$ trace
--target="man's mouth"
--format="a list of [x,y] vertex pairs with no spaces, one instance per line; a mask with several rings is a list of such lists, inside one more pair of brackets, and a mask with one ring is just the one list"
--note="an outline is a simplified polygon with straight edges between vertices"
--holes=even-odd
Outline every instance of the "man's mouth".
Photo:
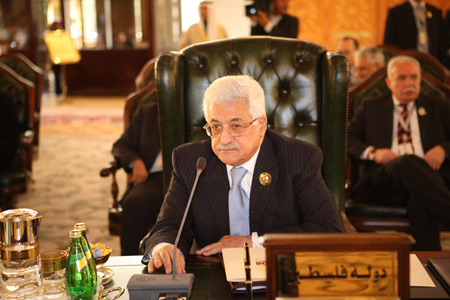
[[230,144],[226,144],[228,145],[221,145],[218,147],[218,151],[229,151],[240,150],[237,146]]

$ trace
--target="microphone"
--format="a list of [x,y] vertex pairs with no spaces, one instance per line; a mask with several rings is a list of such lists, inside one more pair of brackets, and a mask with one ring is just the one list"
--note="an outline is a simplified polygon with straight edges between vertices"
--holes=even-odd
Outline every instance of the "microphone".
[[199,157],[197,160],[197,172],[195,180],[190,195],[180,226],[175,240],[174,247],[172,266],[172,278],[175,279],[175,268],[176,254],[177,248],[183,227],[184,227],[185,222],[192,200],[198,181],[199,177],[205,168],[206,166],[206,161],[204,157]]
[[196,164],[197,172],[195,180],[180,224],[174,244],[174,250],[172,264],[172,274],[136,274],[131,277],[127,285],[130,297],[130,300],[147,300],[150,292],[150,300],[167,299],[177,299],[181,297],[189,298],[191,293],[194,278],[194,274],[190,273],[184,274],[175,274],[176,258],[176,252],[179,241],[192,200],[200,176],[206,166],[206,159],[203,157],[199,157]]

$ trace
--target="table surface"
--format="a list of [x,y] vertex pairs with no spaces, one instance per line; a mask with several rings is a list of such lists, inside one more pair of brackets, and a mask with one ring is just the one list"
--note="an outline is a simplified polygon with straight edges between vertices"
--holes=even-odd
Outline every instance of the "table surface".
[[[224,272],[218,257],[212,257],[190,256],[188,259],[188,272],[192,272],[196,274],[196,280],[194,280],[194,287],[192,292],[191,299],[195,300],[208,299],[245,299],[245,294],[231,294],[230,289],[226,281]],[[126,286],[130,277],[134,274],[139,274],[146,273],[146,266],[141,264],[141,256],[112,256],[104,266],[113,270],[114,274],[110,283],[105,286],[105,291],[113,287],[121,286],[125,288],[125,294],[118,299],[129,300],[129,295]],[[444,251],[442,252],[413,252],[426,267],[427,258],[440,257],[450,257],[450,252]],[[433,288],[417,288],[413,287],[411,290],[411,299],[425,299],[430,297]],[[433,290],[437,296],[434,299],[450,299],[450,298],[442,288],[435,278],[431,276],[438,288]],[[254,299],[265,299],[264,293],[255,293]],[[215,280],[209,280],[212,273]]]

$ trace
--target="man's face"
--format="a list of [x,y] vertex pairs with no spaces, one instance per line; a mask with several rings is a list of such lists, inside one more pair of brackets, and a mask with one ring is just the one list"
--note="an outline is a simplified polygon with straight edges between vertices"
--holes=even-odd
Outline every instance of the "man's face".
[[349,64],[350,69],[352,69],[354,65],[354,53],[356,49],[354,41],[350,39],[346,40],[345,40],[338,43],[337,51],[340,51],[346,54],[347,58],[348,58]]
[[206,4],[201,4],[199,8],[199,13],[200,17],[203,21],[207,21],[208,13],[208,8]]
[[381,67],[377,65],[370,64],[367,59],[359,56],[356,56],[354,62],[355,66],[355,74],[359,82],[361,82],[367,78],[375,72]]
[[248,124],[253,120],[248,112],[248,107],[246,99],[241,99],[233,103],[213,103],[208,107],[210,119],[208,122],[211,125],[219,125],[223,126],[222,134],[211,137],[213,151],[220,160],[225,164],[233,166],[239,166],[251,159],[262,143],[267,126],[267,120],[266,116],[261,117],[256,121],[246,128],[244,135],[237,137],[232,137],[227,130],[230,123],[241,124]]
[[403,104],[416,100],[420,92],[421,74],[418,66],[411,62],[401,62],[394,65],[391,70],[390,75],[386,80],[386,82],[393,95]]
[[273,2],[275,13],[282,15],[287,14],[288,7],[289,1],[290,0],[273,0]]

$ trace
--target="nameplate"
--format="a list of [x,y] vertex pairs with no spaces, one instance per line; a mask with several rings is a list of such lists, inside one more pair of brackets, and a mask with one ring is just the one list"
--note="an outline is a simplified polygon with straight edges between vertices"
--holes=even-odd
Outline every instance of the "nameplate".
[[367,299],[371,298],[384,299],[404,299],[409,296],[409,247],[412,240],[405,234],[279,234],[264,235],[264,244],[266,248],[267,278],[267,299],[281,299],[285,298],[306,299],[314,298],[319,299]]

